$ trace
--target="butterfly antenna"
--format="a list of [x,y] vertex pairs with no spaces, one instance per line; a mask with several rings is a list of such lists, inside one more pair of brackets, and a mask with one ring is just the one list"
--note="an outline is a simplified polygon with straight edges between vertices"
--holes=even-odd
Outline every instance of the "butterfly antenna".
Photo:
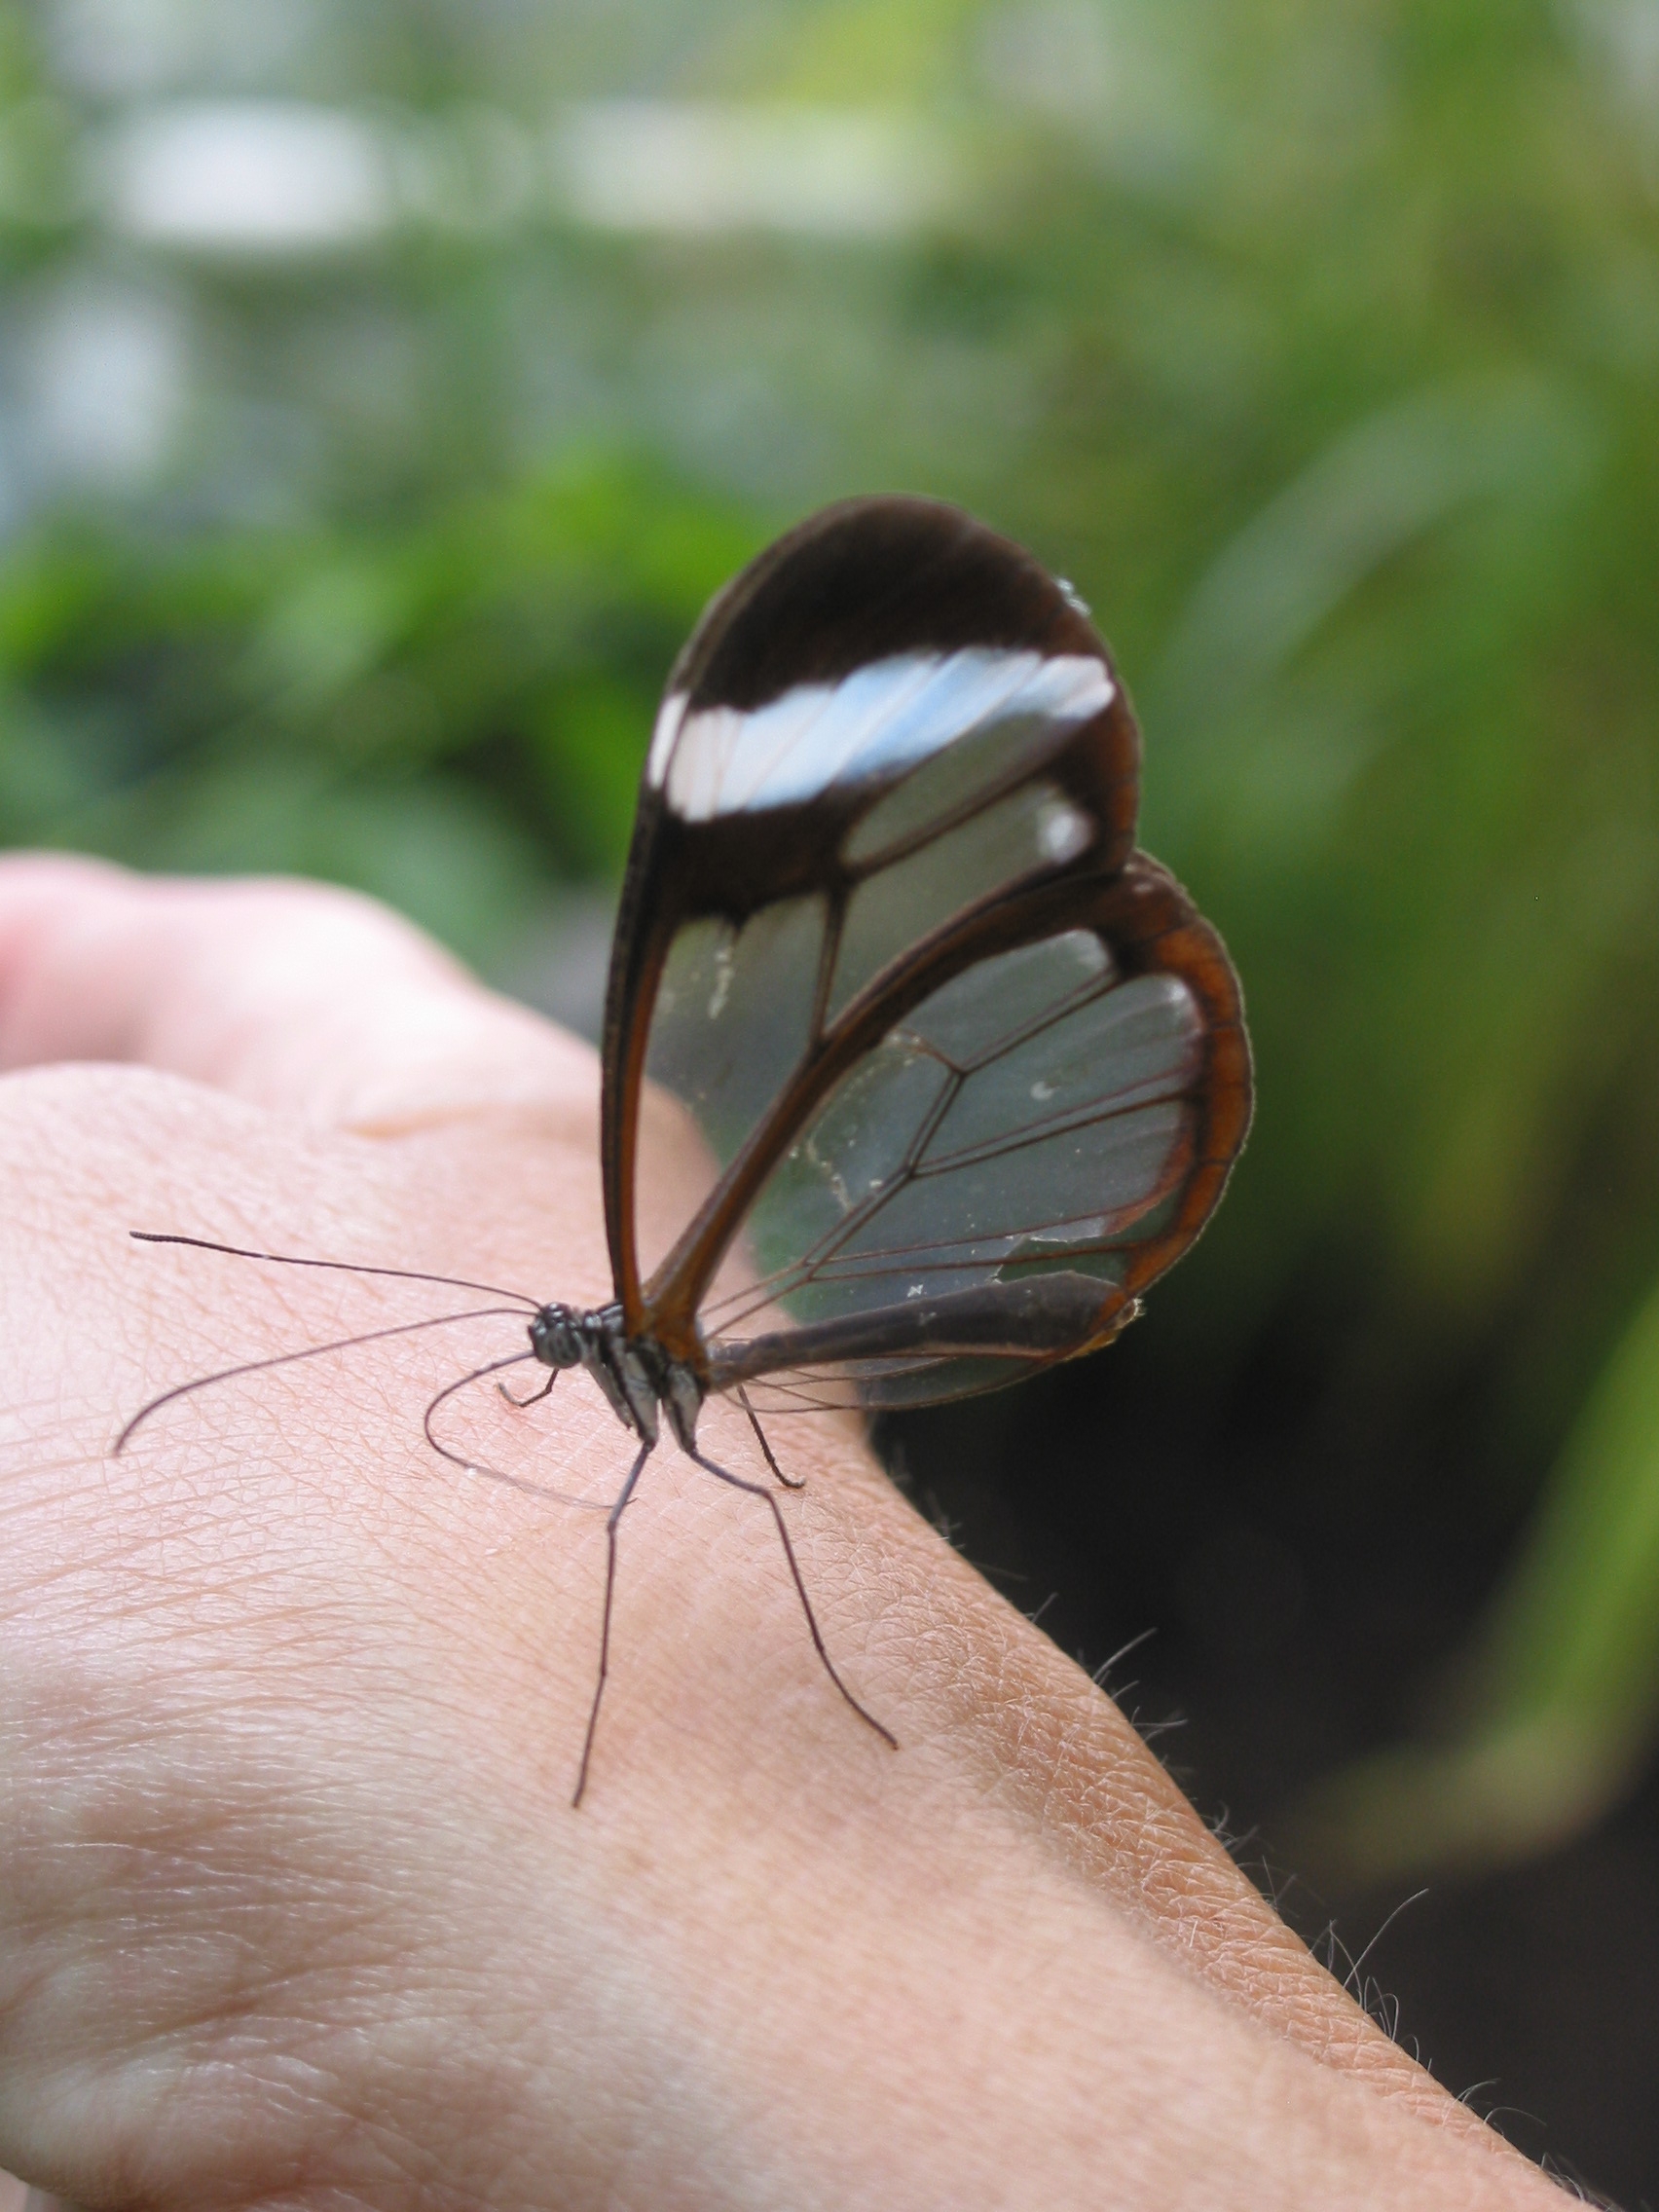
[[338,1339],[284,1354],[240,1363],[196,1379],[163,1392],[140,1408],[123,1427],[112,1448],[112,1456],[119,1456],[139,1427],[164,1407],[193,1393],[243,1376],[276,1369],[332,1352],[478,1318],[503,1314],[520,1318],[517,1307],[487,1307],[392,1326]]
[[771,1512],[818,1656],[834,1686],[854,1712],[892,1749],[899,1750],[897,1737],[861,1703],[840,1677],[829,1653],[814,1613],[797,1562],[795,1552],[775,1493],[763,1485],[739,1477],[693,1449],[687,1455],[694,1462],[728,1485],[764,1500]]
[[424,1272],[288,1255],[239,1247],[190,1235],[130,1231],[129,1238],[151,1244],[183,1246],[232,1256],[276,1264],[439,1284],[519,1301],[534,1311],[543,1303],[517,1289]]
[[[432,1427],[433,1415],[446,1401],[469,1385],[502,1370],[535,1358],[534,1352],[520,1352],[470,1371],[442,1387],[426,1405],[422,1422],[427,1443],[438,1456],[465,1473],[493,1480],[525,1494],[603,1513],[609,1510],[604,1499],[584,1498],[520,1477],[455,1453],[440,1440]],[[548,1393],[543,1389],[526,1400],[509,1399],[515,1405],[532,1403]]]

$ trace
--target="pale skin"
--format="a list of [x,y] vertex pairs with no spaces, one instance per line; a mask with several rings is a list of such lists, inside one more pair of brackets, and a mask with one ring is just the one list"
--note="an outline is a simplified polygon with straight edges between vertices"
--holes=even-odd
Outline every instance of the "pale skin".
[[[1198,2206],[1543,2208],[1559,2194],[1391,2044],[1272,1915],[1108,1698],[971,1569],[887,1483],[849,1419],[781,1422],[779,1456],[808,1489],[783,1500],[830,1651],[903,1747],[892,1752],[841,1702],[815,1660],[767,1512],[662,1448],[622,1526],[613,1670],[585,1803],[569,1803],[593,1682],[605,1541],[601,1516],[444,1466],[421,1438],[421,1408],[447,1379],[524,1343],[510,1314],[294,1366],[183,1400],[109,1457],[121,1421],[152,1393],[211,1367],[486,1300],[133,1245],[136,1227],[456,1273],[584,1303],[608,1294],[597,1164],[597,1069],[586,1048],[480,988],[414,932],[369,903],[300,886],[152,884],[85,864],[21,858],[0,871],[0,1220],[6,1381],[0,1473],[0,2164],[79,2205],[153,2207],[831,2208]],[[585,1380],[567,1376],[542,1406],[514,1414],[484,1383],[451,1404],[454,1435],[528,1481],[607,1497],[627,1466],[629,1440]],[[747,1477],[760,1470],[739,1415],[713,1406],[702,1441]]]

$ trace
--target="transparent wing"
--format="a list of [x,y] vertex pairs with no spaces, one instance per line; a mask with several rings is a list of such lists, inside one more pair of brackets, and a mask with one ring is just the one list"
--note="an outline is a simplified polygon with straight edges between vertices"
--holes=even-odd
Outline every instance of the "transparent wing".
[[[633,1210],[634,1240],[642,1273],[656,1267],[810,1051],[826,925],[826,901],[821,893],[774,902],[739,924],[712,914],[684,922],[672,941],[652,1007],[645,1070],[648,1093],[637,1135]],[[661,1110],[664,1098],[684,1109],[680,1116]]]
[[721,1388],[744,1382],[773,1406],[905,1402],[990,1386],[1115,1334],[1143,1285],[1189,1243],[1214,1203],[1248,1119],[1249,1072],[1235,978],[1219,941],[1162,869],[1131,851],[1139,739],[1105,651],[1074,598],[1008,541],[932,502],[878,499],[828,511],[766,554],[711,608],[672,678],[647,765],[612,968],[606,1035],[605,1176],[612,1255],[625,1316]]
[[[880,498],[827,511],[765,554],[711,608],[671,678],[644,779],[608,996],[604,1153],[608,1221],[619,1297],[629,1321],[690,1344],[691,1317],[731,1233],[722,1221],[691,1255],[681,1247],[716,1186],[758,1133],[775,1147],[774,1113],[871,992],[984,904],[1043,880],[1119,866],[1131,847],[1138,737],[1102,645],[1078,606],[1027,555],[955,510],[928,501]],[[681,1118],[647,1109],[652,1089],[688,1110]]]
[[1165,1194],[1191,1157],[1191,1112],[1184,1094],[1197,1069],[1203,1024],[1191,994],[1176,977],[1119,978],[1093,934],[1075,930],[984,961],[925,1002],[843,1081],[775,1168],[745,1226],[757,1269],[755,1283],[706,1306],[703,1318],[724,1334],[776,1302],[797,1320],[820,1319],[992,1280],[1063,1251],[1087,1272]]
[[985,803],[927,843],[848,870],[820,889],[773,901],[741,919],[706,914],[683,922],[667,951],[651,1013],[645,1065],[646,1083],[686,1106],[702,1139],[702,1155],[690,1164],[682,1133],[664,1116],[643,1122],[637,1149],[635,1229],[642,1272],[658,1267],[719,1175],[822,1050],[847,1009],[886,972],[958,920],[1022,886],[1051,877],[1095,840],[1094,825],[1048,777],[1041,776]]
[[907,1404],[992,1387],[1110,1337],[1133,1314],[1137,1294],[1186,1247],[1214,1204],[1248,1116],[1248,1068],[1235,990],[1217,940],[1163,871],[1138,857],[1118,884],[1094,899],[1091,927],[1075,923],[973,963],[895,1024],[829,1094],[771,1171],[743,1224],[737,1258],[700,1311],[717,1387],[743,1381],[773,1410],[822,1403]]

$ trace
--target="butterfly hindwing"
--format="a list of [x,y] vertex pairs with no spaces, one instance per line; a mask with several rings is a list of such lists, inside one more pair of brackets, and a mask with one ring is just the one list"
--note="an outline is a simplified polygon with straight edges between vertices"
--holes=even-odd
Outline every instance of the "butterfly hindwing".
[[1249,1069],[1235,986],[1221,944],[1164,870],[1139,857],[1059,918],[1067,922],[972,964],[897,1024],[832,1093],[781,1160],[744,1224],[746,1277],[702,1309],[716,1387],[774,1379],[762,1405],[813,1402],[911,1403],[995,1385],[1111,1337],[1134,1311],[1137,1295],[1184,1250],[1217,1200],[1249,1113]]

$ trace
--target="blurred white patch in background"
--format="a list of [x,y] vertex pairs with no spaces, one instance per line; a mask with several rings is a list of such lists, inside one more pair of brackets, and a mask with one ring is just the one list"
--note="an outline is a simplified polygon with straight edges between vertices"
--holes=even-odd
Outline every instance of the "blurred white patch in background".
[[628,98],[571,107],[552,129],[550,147],[555,193],[569,215],[601,229],[695,235],[754,229],[833,237],[890,237],[921,229],[947,212],[958,196],[955,166],[941,139],[916,119],[871,111],[682,103]]
[[43,8],[45,42],[57,79],[74,92],[104,99],[148,97],[184,85],[247,86],[264,82],[316,38],[320,20],[316,0],[47,0]]
[[368,246],[404,220],[461,232],[491,232],[536,215],[610,231],[696,236],[746,230],[880,240],[909,235],[942,218],[961,198],[958,166],[941,135],[917,119],[885,112],[620,100],[574,104],[557,119],[542,141],[507,112],[475,104],[396,122],[297,101],[226,100],[139,106],[108,130],[98,165],[104,219],[119,236],[153,248],[203,255],[295,257]]
[[170,302],[144,290],[85,277],[72,278],[44,300],[22,339],[18,380],[27,423],[30,474],[118,490],[130,490],[153,476],[163,464],[181,419],[186,388],[187,346],[182,317]]
[[173,104],[137,113],[117,129],[104,146],[102,167],[105,208],[112,227],[136,241],[158,246],[234,254],[288,254],[351,247],[372,240],[389,226],[397,209],[387,150],[378,129],[350,114],[298,102],[240,101]]

